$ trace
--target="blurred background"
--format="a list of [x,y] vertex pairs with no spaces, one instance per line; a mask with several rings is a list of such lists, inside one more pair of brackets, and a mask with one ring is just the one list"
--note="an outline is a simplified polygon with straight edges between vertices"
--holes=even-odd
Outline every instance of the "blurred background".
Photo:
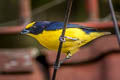
[[[66,5],[66,1],[64,0],[59,1],[51,0],[47,0],[41,1],[43,0],[36,0],[38,1],[31,0],[30,5],[31,3],[30,9],[31,7],[31,17],[32,21],[41,21],[45,20],[52,21],[63,21],[64,19],[65,10]],[[21,22],[19,18],[20,11],[19,6],[20,8],[19,0],[10,0],[6,1],[2,0],[0,2],[0,26],[4,26],[19,25],[21,24]],[[10,35],[1,35],[0,38],[1,36],[0,42],[1,46],[0,47],[3,48],[11,48],[22,47],[39,46],[39,44],[30,37],[19,35],[19,33]],[[90,11],[85,9],[87,9],[87,6],[85,4],[87,0],[81,0],[83,1],[78,0],[74,0],[71,14],[70,18],[70,22],[85,22],[89,20],[89,13],[86,11]],[[109,8],[107,1],[108,0],[98,0],[99,14],[99,21],[107,21],[111,20],[111,18]],[[118,20],[119,18],[120,20],[120,1],[118,0],[113,0],[113,3]]]
[[[66,8],[66,4],[67,0],[0,0],[0,52],[3,56],[3,53],[8,53],[10,52],[12,54],[21,53],[21,49],[23,50],[23,54],[30,53],[35,53],[35,57],[37,52],[38,54],[39,52],[39,56],[33,58],[37,60],[39,64],[41,64],[46,67],[47,70],[41,72],[46,72],[45,74],[49,79],[49,74],[47,74],[49,69],[47,67],[52,67],[47,63],[50,63],[51,66],[54,61],[55,59],[55,52],[45,51],[43,51],[44,49],[37,41],[30,37],[23,35],[20,34],[20,32],[24,27],[23,25],[30,21],[64,21],[64,17]],[[74,0],[73,3],[72,10],[69,22],[74,22],[80,24],[84,24],[88,26],[112,31],[114,34],[114,30],[113,25],[111,22],[111,17],[109,8],[108,4],[108,0]],[[91,61],[92,58],[96,59],[94,60],[101,59],[103,58],[96,58],[97,55],[103,53],[109,52],[110,50],[114,51],[114,49],[118,51],[112,52],[109,53],[119,53],[119,51],[117,41],[115,36],[111,36],[104,39],[100,40],[97,41],[90,46],[87,47],[80,51],[86,53],[85,55],[79,55],[81,56],[80,60],[78,59],[79,57],[75,59],[75,55],[73,58],[74,59],[67,62],[71,62],[72,66],[74,67],[72,63],[78,64],[80,66],[75,66],[75,69],[77,69],[81,71],[81,69],[85,69],[90,65],[86,64],[89,63],[88,57]],[[75,78],[70,79],[65,77],[65,79],[63,78],[57,78],[57,80],[63,80],[67,79],[71,80],[94,80],[120,80],[120,76],[117,76],[117,79],[114,75],[112,78],[107,77],[106,79],[105,75],[110,77],[114,71],[110,73],[104,71],[104,75],[101,76],[105,78],[100,78],[101,74],[98,69],[98,67],[95,74],[97,73],[97,77],[94,78],[94,75],[87,74],[89,73],[96,67],[100,66],[102,62],[98,62],[98,64],[96,64],[92,65],[92,69],[90,68],[86,69],[89,71],[84,73],[84,71],[83,70],[84,75],[88,76],[90,78],[88,79],[84,77],[80,77],[78,76],[83,74],[79,73],[77,74],[79,75]],[[116,15],[119,24],[120,26],[120,0],[112,0]],[[85,60],[86,62],[85,68],[81,62]],[[106,44],[111,45],[110,46],[99,44],[102,42]],[[93,57],[89,54],[93,53],[97,54]],[[102,46],[105,47],[103,50],[100,49]],[[39,79],[33,78],[33,80],[42,80],[40,79]],[[52,58],[53,60],[49,62],[48,60]],[[78,69],[81,65],[79,64],[82,64],[82,68]],[[98,25],[101,23],[102,28]],[[71,72],[66,72],[67,75],[67,73],[71,74],[72,70]],[[93,47],[95,45],[97,45],[97,48]],[[3,72],[7,72],[4,68]],[[8,80],[3,78],[2,78],[1,80]],[[51,58],[50,53],[53,53]],[[11,80],[17,80],[12,78],[11,78]],[[58,75],[62,75],[62,72],[59,74]],[[108,43],[104,42],[108,40]],[[116,60],[120,62],[120,59]],[[53,70],[50,68],[50,72]],[[26,80],[21,78],[20,80]],[[98,46],[102,45],[99,48]],[[83,56],[88,56],[86,57],[82,57]],[[29,78],[29,80],[32,80],[32,79]],[[91,49],[90,51],[87,49]],[[113,63],[114,61],[112,57]],[[115,65],[117,66],[117,62]],[[63,72],[65,68],[63,68]],[[95,51],[91,51],[94,50],[95,48]],[[70,68],[69,65],[68,68]],[[38,75],[37,72],[36,75]],[[34,64],[34,59],[33,62]],[[15,63],[14,61],[13,64]],[[120,63],[119,66],[120,68]]]

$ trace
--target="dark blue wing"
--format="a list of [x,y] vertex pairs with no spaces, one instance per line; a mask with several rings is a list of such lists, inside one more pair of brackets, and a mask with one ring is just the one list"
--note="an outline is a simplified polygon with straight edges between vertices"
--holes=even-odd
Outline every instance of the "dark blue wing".
[[[63,22],[52,22],[44,29],[47,30],[58,30],[63,28],[64,24]],[[76,24],[67,24],[67,28],[79,28],[83,30],[84,31],[89,34],[91,32],[96,32],[96,30],[92,28],[87,27],[78,25]]]

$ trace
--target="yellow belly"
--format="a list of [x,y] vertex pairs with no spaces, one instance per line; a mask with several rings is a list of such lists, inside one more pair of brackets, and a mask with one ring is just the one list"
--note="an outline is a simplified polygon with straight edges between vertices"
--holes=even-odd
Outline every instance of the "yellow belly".
[[[65,43],[64,41],[62,48],[62,52],[67,53],[69,50],[72,54],[75,53],[78,49],[79,47],[87,43],[93,39],[95,39],[95,38],[100,36],[104,34],[102,33],[101,35],[99,32],[99,34],[95,32],[90,34],[89,35],[85,33],[85,32],[80,29],[76,28],[70,28],[66,29],[65,37],[66,36],[79,39],[80,40],[75,41],[68,39],[67,38]],[[45,47],[49,49],[57,50],[59,45],[59,37],[61,36],[62,30],[58,30],[54,31],[42,31],[44,32],[38,35],[34,35],[30,34],[29,35],[35,38],[35,40],[36,38],[38,42]]]
[[[59,37],[61,36],[62,30],[57,30],[55,31],[45,31],[41,34],[38,35],[37,39],[40,43],[41,44],[49,49],[53,49],[54,50],[58,49],[59,43]],[[74,41],[67,39],[66,38],[66,42],[64,42],[62,47],[62,49],[63,47],[62,52],[66,52],[75,48],[79,46],[78,44],[81,42],[77,41]],[[65,36],[72,37],[72,38],[76,38],[80,39],[80,32],[79,34],[80,30],[81,29],[74,29],[73,31],[72,27],[70,30],[70,28],[66,30],[66,32]],[[85,33],[83,32],[81,31],[81,33]]]

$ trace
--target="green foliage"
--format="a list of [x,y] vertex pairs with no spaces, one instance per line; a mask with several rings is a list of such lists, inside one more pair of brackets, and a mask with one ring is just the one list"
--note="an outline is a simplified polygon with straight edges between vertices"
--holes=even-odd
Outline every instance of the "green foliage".
[[[106,16],[108,16],[110,13],[108,2],[108,0],[99,0],[99,7],[100,17],[103,18]],[[115,12],[120,12],[120,0],[112,0],[113,4],[113,5]]]
[[32,9],[36,8],[45,4],[50,2],[51,1],[53,0],[31,0]]
[[0,22],[5,22],[13,20],[18,18],[18,0],[0,0]]

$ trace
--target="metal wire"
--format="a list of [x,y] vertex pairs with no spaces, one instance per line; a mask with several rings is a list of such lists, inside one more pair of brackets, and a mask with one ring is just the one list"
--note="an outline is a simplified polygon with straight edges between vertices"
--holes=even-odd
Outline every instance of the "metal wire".
[[[66,29],[66,26],[68,23],[71,10],[73,0],[67,0],[68,4],[67,3],[67,8],[64,20],[64,25],[62,33],[60,37],[64,37]],[[52,80],[55,80],[57,71],[58,68],[54,68],[60,66],[59,65],[59,61],[62,48],[62,46],[63,42],[61,40],[60,42],[57,55],[54,67],[53,76],[52,75]]]
[[119,46],[120,48],[120,33],[117,20],[115,14],[114,9],[112,3],[112,1],[110,0],[108,0],[109,5],[111,13],[112,18],[114,25],[116,35],[118,40]]

